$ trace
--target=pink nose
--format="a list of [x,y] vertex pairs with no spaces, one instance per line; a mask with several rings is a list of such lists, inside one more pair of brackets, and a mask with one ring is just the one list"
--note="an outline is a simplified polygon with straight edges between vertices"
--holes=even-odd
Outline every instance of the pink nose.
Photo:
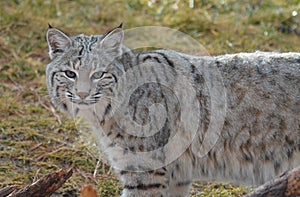
[[78,92],[77,94],[81,99],[85,99],[89,94],[88,92]]

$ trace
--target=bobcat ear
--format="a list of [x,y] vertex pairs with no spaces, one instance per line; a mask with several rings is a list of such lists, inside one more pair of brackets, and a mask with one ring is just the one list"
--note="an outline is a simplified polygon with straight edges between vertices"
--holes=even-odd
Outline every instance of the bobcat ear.
[[51,27],[51,29],[49,25],[49,28],[47,32],[47,36],[46,36],[48,44],[49,50],[49,54],[51,60],[59,54],[63,52],[68,48],[71,46],[71,40],[66,34],[59,30]]
[[103,39],[102,39],[100,43],[100,47],[110,52],[114,52],[117,56],[121,54],[121,48],[123,40],[124,34],[124,30],[123,32],[122,26],[121,26],[112,30],[105,34]]

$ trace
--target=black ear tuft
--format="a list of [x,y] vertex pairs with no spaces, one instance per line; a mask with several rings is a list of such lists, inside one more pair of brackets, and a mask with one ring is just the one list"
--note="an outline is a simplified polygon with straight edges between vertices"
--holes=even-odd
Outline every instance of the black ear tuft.
[[117,29],[122,29],[123,25],[123,21],[119,26],[112,29],[105,33],[104,36],[105,37],[111,33],[112,32],[116,30]]
[[121,24],[116,28],[122,28],[123,26],[123,22],[121,22]]
[[53,28],[50,24],[49,22],[48,24],[48,28],[51,29]]

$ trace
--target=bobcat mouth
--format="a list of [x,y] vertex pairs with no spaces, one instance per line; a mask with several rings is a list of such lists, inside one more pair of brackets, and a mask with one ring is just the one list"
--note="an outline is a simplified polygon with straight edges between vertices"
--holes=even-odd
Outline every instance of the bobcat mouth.
[[67,98],[73,103],[77,105],[83,105],[85,106],[92,105],[98,102],[99,100],[100,99],[93,97],[94,98],[85,99],[87,98],[83,99],[75,98],[74,97],[72,93],[68,91],[67,93],[66,91],[66,98]]
[[82,101],[77,104],[81,105],[90,105],[90,104],[84,101]]
[[69,99],[70,101],[75,104],[81,106],[79,105],[83,106],[82,105],[86,106],[95,104],[99,101],[97,100],[88,100],[90,101],[85,100],[81,100],[70,98]]
[[92,105],[98,102],[97,100],[93,101],[83,101],[85,100],[76,101],[72,100],[74,101],[71,100],[72,102],[78,105]]

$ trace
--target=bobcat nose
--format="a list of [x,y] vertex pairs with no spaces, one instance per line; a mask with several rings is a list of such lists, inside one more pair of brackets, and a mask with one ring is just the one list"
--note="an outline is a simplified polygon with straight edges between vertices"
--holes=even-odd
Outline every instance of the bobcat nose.
[[85,99],[89,94],[88,92],[78,92],[77,94],[81,99]]

